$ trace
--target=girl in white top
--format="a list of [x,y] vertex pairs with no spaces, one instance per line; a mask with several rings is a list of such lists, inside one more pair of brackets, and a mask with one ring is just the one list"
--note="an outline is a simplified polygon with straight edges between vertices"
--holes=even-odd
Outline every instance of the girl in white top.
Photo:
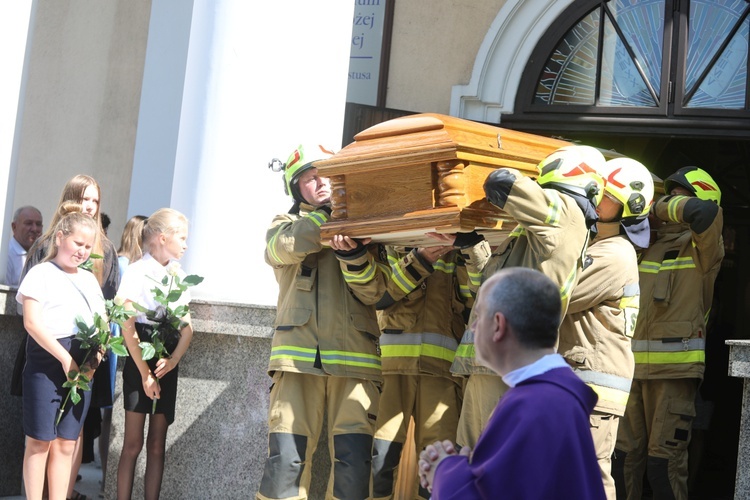
[[[179,331],[179,338],[166,345],[170,357],[143,361],[139,341],[151,342],[149,322],[143,313],[138,313],[123,325],[122,334],[130,354],[123,370],[123,397],[125,408],[125,427],[122,451],[118,467],[117,496],[124,499],[131,497],[136,462],[143,445],[143,434],[146,416],[149,415],[149,430],[147,440],[147,462],[144,480],[144,496],[148,499],[159,498],[163,473],[167,428],[173,422],[176,401],[178,366],[192,339],[192,330],[189,313],[181,319],[187,324]],[[144,254],[141,259],[129,265],[122,279],[117,295],[126,309],[135,310],[133,302],[155,311],[159,305],[154,299],[152,290],[158,286],[166,295],[168,287],[160,284],[165,276],[172,274],[184,278],[185,274],[174,261],[179,260],[187,248],[188,222],[184,215],[172,209],[164,208],[157,211],[145,221],[142,238]],[[184,292],[178,302],[169,304],[172,309],[190,302],[190,293]],[[157,402],[152,414],[152,403],[155,398]]]
[[[62,418],[56,427],[55,423],[57,412],[68,391],[62,385],[71,371],[77,372],[85,354],[78,340],[73,338],[78,331],[75,320],[80,315],[87,324],[92,325],[95,312],[105,317],[104,299],[99,283],[93,274],[77,267],[88,259],[94,245],[98,231],[95,220],[81,213],[80,205],[68,204],[60,208],[66,213],[56,224],[53,241],[46,259],[27,273],[20,285],[16,299],[23,307],[24,325],[30,336],[27,346],[27,358],[23,375],[23,420],[26,439],[23,470],[27,499],[42,499],[46,473],[50,500],[65,500],[68,489],[76,440],[80,433],[90,401],[90,391],[84,391],[80,402],[76,405],[68,403]],[[91,379],[102,353],[98,353],[79,369]]]

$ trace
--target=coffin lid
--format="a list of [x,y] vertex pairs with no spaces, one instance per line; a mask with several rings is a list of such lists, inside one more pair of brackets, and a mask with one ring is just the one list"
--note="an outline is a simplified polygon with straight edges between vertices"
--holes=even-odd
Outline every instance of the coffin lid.
[[440,114],[426,113],[397,118],[373,126],[354,136],[355,141],[343,148],[332,157],[314,164],[324,176],[331,176],[344,173],[354,164],[358,170],[388,168],[395,163],[402,166],[459,159],[470,160],[473,164],[500,167],[504,160],[511,160],[526,166],[523,170],[536,174],[536,166],[550,151],[570,144],[569,142],[516,131]]

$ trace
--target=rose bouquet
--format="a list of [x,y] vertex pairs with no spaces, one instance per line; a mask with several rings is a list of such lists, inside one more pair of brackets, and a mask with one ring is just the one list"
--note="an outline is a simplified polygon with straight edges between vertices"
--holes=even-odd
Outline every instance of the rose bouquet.
[[[134,302],[132,304],[135,309],[145,315],[148,320],[152,322],[150,336],[151,342],[143,341],[139,343],[142,353],[142,360],[147,361],[155,357],[158,359],[171,357],[168,346],[176,344],[180,337],[180,332],[187,324],[183,319],[189,312],[189,306],[185,304],[173,307],[180,299],[185,291],[190,287],[200,284],[204,278],[196,275],[188,275],[181,279],[178,274],[179,263],[173,261],[167,268],[167,273],[160,281],[154,280],[157,285],[151,290],[154,300],[159,304],[154,311]],[[155,412],[157,399],[154,399],[152,405],[152,413]]]
[[[120,356],[128,356],[128,352],[123,344],[123,337],[112,337],[109,321],[95,312],[93,318],[94,325],[88,325],[80,315],[75,318],[78,331],[75,337],[81,342],[81,347],[87,351],[77,371],[72,369],[67,375],[68,379],[62,386],[70,390],[60,406],[55,424],[57,426],[65,412],[69,400],[75,405],[79,403],[82,397],[78,390],[90,390],[91,379],[85,373],[95,371],[101,361],[101,357],[109,350]],[[117,304],[111,300],[106,300],[105,306],[109,320],[120,325],[135,313],[124,309],[121,304]]]

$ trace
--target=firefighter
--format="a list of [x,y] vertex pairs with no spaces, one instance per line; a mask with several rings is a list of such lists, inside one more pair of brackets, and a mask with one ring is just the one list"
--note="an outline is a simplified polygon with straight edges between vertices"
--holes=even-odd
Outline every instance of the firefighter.
[[611,475],[611,457],[614,450],[619,420],[624,413],[634,372],[634,362],[631,344],[639,309],[639,280],[636,248],[646,248],[649,243],[648,212],[653,199],[654,187],[651,174],[640,162],[627,158],[617,158],[606,162],[600,172],[606,181],[604,196],[598,207],[597,235],[589,246],[578,283],[573,291],[566,315],[560,328],[559,351],[581,379],[598,394],[598,401],[590,418],[591,430],[607,498],[612,500],[616,497],[614,480]]
[[[380,340],[384,383],[379,408],[373,450],[373,499],[393,498],[401,453],[405,442],[409,420],[413,415],[415,424],[414,439],[417,451],[439,439],[455,439],[461,403],[461,388],[457,379],[451,375],[450,368],[465,325],[473,298],[467,286],[460,287],[467,280],[458,276],[465,273],[465,266],[458,252],[451,246],[406,249],[402,247],[388,246],[387,251],[392,271],[385,295],[378,304],[378,315],[381,332]],[[409,497],[430,498],[429,492],[421,487]]]
[[[509,267],[528,267],[540,270],[554,281],[560,290],[564,315],[572,291],[577,281],[590,235],[595,232],[596,208],[603,195],[604,181],[597,172],[605,161],[599,150],[586,146],[568,146],[552,153],[538,165],[539,175],[536,181],[512,169],[502,168],[492,172],[485,182],[484,189],[489,202],[507,213],[519,223],[493,255],[486,240],[471,241],[470,233],[459,234],[454,244],[460,247],[466,263],[470,287],[475,294],[482,281],[501,269]],[[467,329],[460,343],[452,368],[453,374],[466,377],[463,403],[457,433],[457,443],[462,446],[474,447],[483,427],[507,387],[497,375],[475,361],[473,333]]]
[[269,452],[256,499],[307,498],[311,478],[312,460],[323,424],[323,414],[327,411],[331,471],[326,498],[366,499],[369,494],[371,451],[380,387],[382,381],[377,342],[379,334],[375,305],[384,293],[388,271],[385,263],[377,260],[377,253],[360,241],[340,235],[334,236],[328,248],[321,240],[320,226],[330,218],[330,181],[318,175],[314,162],[331,155],[318,146],[299,146],[284,164],[275,159],[270,166],[284,172],[285,189],[295,202],[289,213],[276,216],[266,236],[265,260],[273,269],[280,289],[269,366],[273,383],[270,395],[268,430]]
[[698,167],[683,167],[664,181],[665,196],[656,201],[650,210],[652,230],[656,228],[656,239],[642,255],[639,263],[641,298],[639,318],[632,343],[635,360],[635,373],[625,414],[619,429],[613,473],[622,465],[624,478],[616,474],[618,498],[641,499],[643,476],[645,470],[655,498],[688,499],[688,447],[695,410],[695,398],[705,367],[706,320],[712,303],[714,285],[724,254],[722,234],[723,214],[720,205],[721,190],[708,173]]

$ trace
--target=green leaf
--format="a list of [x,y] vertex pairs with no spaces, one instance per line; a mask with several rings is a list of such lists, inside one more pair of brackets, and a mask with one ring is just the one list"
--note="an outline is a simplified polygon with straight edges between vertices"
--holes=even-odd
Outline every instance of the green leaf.
[[162,278],[161,283],[161,284],[165,286],[169,284],[169,277],[170,276],[166,275]]
[[174,313],[173,311],[175,317],[181,318],[185,316],[189,311],[189,307],[186,305],[182,305],[175,308]]
[[156,352],[154,347],[151,343],[145,342],[139,342],[139,346],[142,350],[142,358],[145,362],[151,359],[155,356]]
[[75,405],[79,403],[81,400],[81,395],[73,388],[72,390],[71,388],[70,398],[71,402]]
[[84,331],[88,329],[88,325],[85,322],[82,316],[78,315],[77,315],[75,319],[75,323],[78,328],[80,331]]
[[176,302],[181,297],[182,293],[182,291],[178,290],[171,290],[165,299],[169,302]]
[[65,388],[70,388],[75,387],[76,383],[74,380],[66,380],[68,381],[64,382],[62,387]]
[[92,253],[91,253],[89,257],[89,259],[103,259],[103,256],[98,254]]
[[131,302],[132,306],[139,312],[146,314],[155,314],[155,312],[135,302]]
[[114,345],[110,344],[110,348],[112,352],[118,356],[125,357],[129,356],[129,354],[125,346],[121,345]]
[[196,275],[188,275],[181,281],[184,283],[188,285],[189,286],[194,286],[200,284],[204,279],[203,277]]

